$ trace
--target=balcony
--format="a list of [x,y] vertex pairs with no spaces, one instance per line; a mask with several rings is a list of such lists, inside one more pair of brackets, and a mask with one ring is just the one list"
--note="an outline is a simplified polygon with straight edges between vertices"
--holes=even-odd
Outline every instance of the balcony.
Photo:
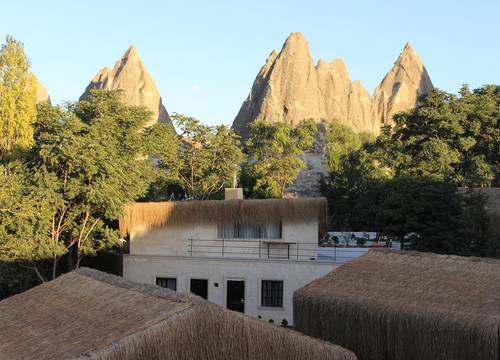
[[318,260],[318,242],[303,242],[289,241],[285,239],[188,239],[188,245],[187,252],[189,256],[196,257],[208,257],[246,259],[271,259],[294,260]]

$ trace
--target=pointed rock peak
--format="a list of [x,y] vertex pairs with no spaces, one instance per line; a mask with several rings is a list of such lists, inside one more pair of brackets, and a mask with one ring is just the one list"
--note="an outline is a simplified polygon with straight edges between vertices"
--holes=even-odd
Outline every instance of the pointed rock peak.
[[120,61],[124,62],[134,59],[132,60],[137,60],[141,61],[141,59],[135,46],[136,45],[131,45],[125,52],[122,57]]
[[405,60],[408,61],[414,62],[422,66],[422,62],[419,56],[414,50],[412,46],[408,41],[403,49],[395,63],[396,65],[399,61],[399,63]]
[[365,87],[360,80],[355,80],[354,82],[353,80],[351,87],[353,91],[359,92],[366,93],[366,94],[369,98],[370,96],[367,89]]
[[273,61],[277,58],[278,54],[278,53],[274,48],[273,51],[269,54],[267,60],[266,58],[266,63],[275,62]]
[[171,123],[169,116],[164,106],[160,95],[153,78],[138,55],[136,47],[132,45],[125,52],[112,69],[106,68],[101,69],[94,77],[80,98],[82,100],[87,99],[92,89],[121,90],[121,100],[128,105],[137,106],[139,105],[148,108],[153,114],[150,121],[145,125],[147,127],[157,122]]
[[362,84],[360,80],[354,80],[352,83],[352,89],[355,91],[367,91],[363,84]]
[[319,59],[316,66],[315,65],[316,69],[327,67],[329,67],[330,64],[324,60],[323,59]]
[[292,32],[288,37],[285,42],[307,42],[307,41],[304,36],[301,32]]
[[106,67],[104,67],[92,78],[92,82],[100,82],[104,80],[108,75],[110,71],[110,69]]
[[379,118],[382,123],[391,123],[393,120],[393,115],[399,112],[408,110],[415,107],[418,103],[419,96],[430,93],[434,88],[426,69],[419,55],[415,52],[410,43],[407,43],[395,62],[392,68],[385,76],[374,92],[373,99],[376,104]]
[[283,46],[282,51],[289,50],[293,51],[294,50],[304,50],[304,49],[308,51],[309,48],[307,40],[305,38],[302,33],[298,32],[292,32],[286,40]]
[[393,67],[393,71],[397,71],[397,68],[404,68],[408,73],[412,71],[411,68],[415,68],[416,71],[422,72],[424,68],[423,62],[420,57],[414,50],[411,44],[407,42],[403,50],[399,55],[395,62]]
[[402,51],[407,52],[412,52],[414,51],[412,46],[410,42],[407,42],[405,45],[404,50]]
[[264,77],[272,67],[274,64],[279,54],[278,53],[276,50],[273,50],[269,55],[264,66],[261,69],[259,73],[258,77]]
[[337,58],[330,62],[330,65],[334,71],[342,75],[344,75],[348,77],[349,75],[347,67],[343,59],[339,58]]
[[134,55],[138,56],[138,54],[137,49],[135,45],[130,45],[128,49],[126,51],[124,55],[125,56],[130,56]]

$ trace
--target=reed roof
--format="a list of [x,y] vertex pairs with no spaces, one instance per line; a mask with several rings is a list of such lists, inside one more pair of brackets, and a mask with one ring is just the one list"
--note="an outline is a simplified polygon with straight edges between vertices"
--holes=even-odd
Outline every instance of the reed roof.
[[145,228],[163,227],[168,225],[191,224],[231,223],[236,221],[249,224],[260,224],[272,222],[289,221],[300,222],[318,220],[321,228],[325,227],[327,207],[326,198],[295,198],[291,199],[279,199],[219,200],[187,201],[152,202],[128,204],[125,208],[119,224],[121,237],[138,227]]
[[294,317],[297,329],[309,335],[331,341],[354,351],[360,360],[410,359],[468,359],[499,360],[500,343],[499,335],[500,323],[500,261],[492,259],[472,258],[412,252],[401,252],[381,249],[372,250],[296,291],[294,295]]
[[150,285],[137,284],[94,270],[82,268],[0,302],[1,325],[0,330],[0,360],[88,359],[101,360],[118,360],[146,359],[150,360],[187,359],[324,359],[355,360],[355,355],[340,347],[268,324],[224,309],[191,294],[184,294]]

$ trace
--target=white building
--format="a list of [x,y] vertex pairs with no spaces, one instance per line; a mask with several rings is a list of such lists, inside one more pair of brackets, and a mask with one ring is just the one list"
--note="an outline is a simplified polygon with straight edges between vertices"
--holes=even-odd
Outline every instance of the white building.
[[[324,228],[326,216],[326,202],[324,198],[255,200],[234,199],[228,200],[171,202],[153,203],[138,203],[128,206],[120,222],[121,235],[128,237],[129,250],[123,261],[123,277],[129,280],[168,287],[180,291],[190,291],[220,305],[277,323],[286,320],[289,325],[293,324],[292,296],[295,290],[326,274],[340,264],[330,261],[318,260],[318,237]],[[240,189],[228,189],[230,195]]]

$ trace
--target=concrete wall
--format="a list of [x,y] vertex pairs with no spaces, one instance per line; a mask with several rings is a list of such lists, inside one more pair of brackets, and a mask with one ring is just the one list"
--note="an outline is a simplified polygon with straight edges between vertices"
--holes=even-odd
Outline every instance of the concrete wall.
[[176,255],[183,256],[187,255],[188,247],[188,239],[192,238],[197,239],[217,239],[217,225],[212,224],[201,225],[167,226],[162,228],[146,229],[137,229],[130,234],[130,255]]
[[[217,240],[217,224],[206,224],[204,225],[179,225],[153,229],[137,229],[130,234],[130,255],[146,255],[185,256],[190,254],[190,239]],[[282,239],[296,243],[290,245],[290,257],[296,257],[298,246],[300,258],[304,259],[316,256],[315,245],[318,241],[318,221],[299,223],[284,222],[282,226]],[[226,252],[225,257],[258,257],[259,249],[258,239],[253,244],[235,239],[229,239],[223,244],[231,249],[233,253],[245,252],[249,254],[238,254],[230,255],[230,251]],[[202,256],[204,249],[207,255],[212,257],[216,255],[208,251],[221,251],[213,246],[221,246],[222,242],[218,241],[210,242],[194,241],[197,251],[193,255]],[[287,253],[288,249],[283,245],[272,245],[274,255],[284,257]],[[267,253],[267,245],[261,244],[261,254]],[[205,248],[200,246],[206,244]]]
[[[157,277],[177,278],[177,291],[183,292],[190,290],[190,278],[208,279],[208,300],[226,307],[226,280],[245,280],[245,313],[255,317],[261,316],[265,320],[272,319],[279,324],[285,318],[291,326],[293,322],[292,300],[294,291],[315,279],[324,275],[341,264],[330,262],[310,261],[270,260],[183,257],[177,256],[144,256],[124,255],[123,274],[125,279],[141,283],[155,284]],[[283,308],[264,308],[260,306],[262,280],[282,280],[284,288],[283,293]]]

